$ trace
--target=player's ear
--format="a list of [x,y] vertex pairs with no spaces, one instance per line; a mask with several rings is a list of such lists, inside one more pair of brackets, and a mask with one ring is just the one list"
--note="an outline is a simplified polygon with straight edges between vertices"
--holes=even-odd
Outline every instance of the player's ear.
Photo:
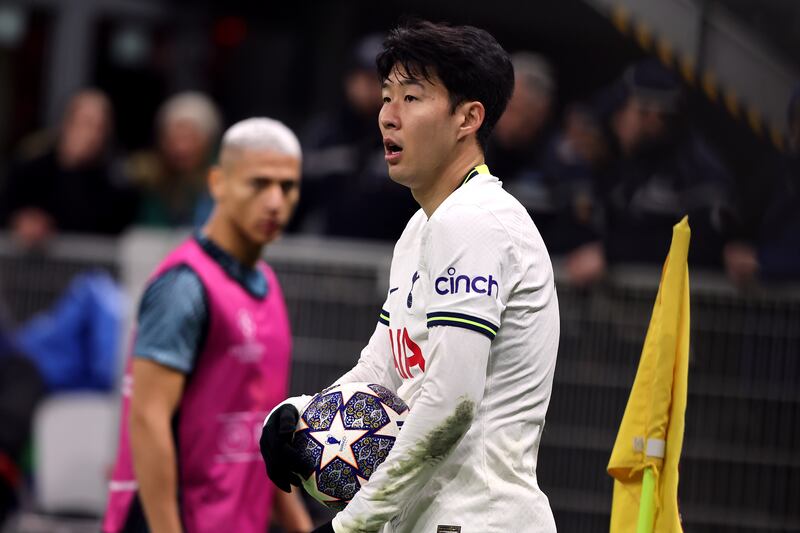
[[457,138],[460,140],[472,134],[476,134],[483,122],[485,117],[485,109],[482,103],[478,101],[468,101],[460,104],[460,109],[458,114],[461,119],[461,122]]
[[214,201],[217,202],[222,198],[224,194],[225,180],[224,171],[220,165],[216,165],[211,167],[208,173],[207,180],[209,192]]

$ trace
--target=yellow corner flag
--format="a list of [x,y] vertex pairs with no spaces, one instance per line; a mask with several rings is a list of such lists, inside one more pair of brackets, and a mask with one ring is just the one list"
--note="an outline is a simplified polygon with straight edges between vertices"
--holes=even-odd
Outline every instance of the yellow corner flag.
[[661,279],[637,372],[607,469],[614,480],[610,533],[669,533],[682,532],[677,502],[678,482],[678,466],[683,441],[684,419],[687,397],[690,307],[688,268],[687,260],[690,236],[689,220],[685,216],[673,229],[672,241]]

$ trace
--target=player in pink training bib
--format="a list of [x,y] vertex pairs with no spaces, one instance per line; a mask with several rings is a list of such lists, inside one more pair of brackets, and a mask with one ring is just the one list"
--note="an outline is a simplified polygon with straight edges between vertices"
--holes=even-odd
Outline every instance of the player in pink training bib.
[[286,531],[309,531],[313,525],[297,494],[275,491],[261,464],[258,443],[262,418],[286,396],[291,352],[290,328],[281,288],[271,268],[260,259],[263,246],[274,240],[285,226],[298,201],[301,160],[300,146],[294,134],[282,123],[262,117],[237,122],[223,137],[219,165],[211,170],[208,184],[216,206],[205,228],[170,253],[153,274],[141,302],[136,333],[123,385],[123,406],[118,455],[111,483],[103,530],[109,533],[145,531],[203,533],[226,531],[241,533],[266,533],[273,510]]

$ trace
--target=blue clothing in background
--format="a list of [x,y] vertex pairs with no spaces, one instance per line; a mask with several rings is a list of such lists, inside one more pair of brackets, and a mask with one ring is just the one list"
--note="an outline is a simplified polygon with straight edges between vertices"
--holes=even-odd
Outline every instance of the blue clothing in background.
[[80,274],[71,283],[65,293],[50,311],[37,315],[17,331],[17,345],[38,367],[47,387],[51,391],[74,390],[78,389],[111,390],[115,384],[118,368],[122,324],[124,311],[124,295],[114,280],[105,271]]
[[[206,336],[208,324],[208,309],[205,290],[199,277],[188,265],[179,265],[162,273],[146,289],[139,308],[137,334],[134,346],[134,356],[151,360],[185,374],[191,373],[196,363],[196,359],[201,350]],[[262,298],[267,294],[267,282],[261,270],[243,265],[204,235],[198,233],[195,238],[205,252],[221,266],[226,273],[255,297]]]

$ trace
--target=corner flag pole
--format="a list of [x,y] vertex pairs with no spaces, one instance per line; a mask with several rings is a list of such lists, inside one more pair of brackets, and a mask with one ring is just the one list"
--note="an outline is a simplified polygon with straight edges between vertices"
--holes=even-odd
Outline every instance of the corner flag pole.
[[649,466],[644,469],[639,510],[636,533],[653,533],[655,513],[655,500],[654,496],[655,490],[655,477],[652,467]]

